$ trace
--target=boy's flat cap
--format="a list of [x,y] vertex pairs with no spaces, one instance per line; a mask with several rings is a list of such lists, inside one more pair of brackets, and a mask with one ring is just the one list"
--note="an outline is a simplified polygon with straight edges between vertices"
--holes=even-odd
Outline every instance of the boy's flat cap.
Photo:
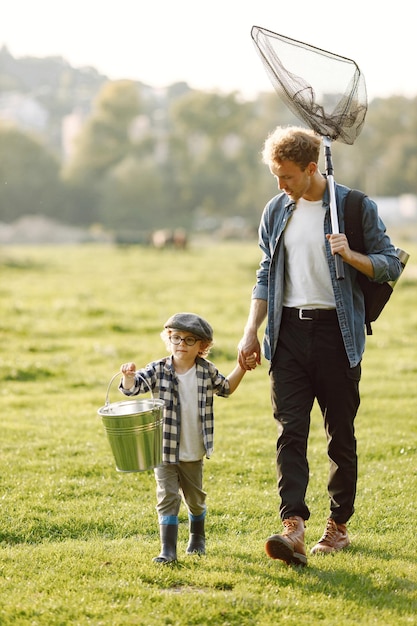
[[198,337],[207,341],[213,341],[213,330],[209,323],[201,317],[193,313],[187,312],[180,312],[182,313],[177,313],[170,317],[165,324],[164,327],[178,330],[186,331],[191,333]]

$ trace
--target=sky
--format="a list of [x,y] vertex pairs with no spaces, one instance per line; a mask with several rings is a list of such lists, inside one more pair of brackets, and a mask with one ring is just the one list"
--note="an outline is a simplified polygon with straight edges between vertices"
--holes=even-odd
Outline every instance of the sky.
[[369,99],[394,95],[417,96],[417,72],[415,68],[417,33],[414,19],[410,16],[410,0],[398,0],[387,5],[373,0],[353,0],[316,3],[311,0],[286,0],[282,2],[270,0],[207,0],[116,0],[3,0],[0,24],[0,46],[6,46],[14,57],[32,56],[37,57],[61,56],[76,68],[91,66],[111,79],[134,79],[155,87],[165,87],[175,82],[185,81],[194,89],[225,92],[238,91],[244,96],[252,98],[260,91],[273,91],[272,87],[249,35],[253,25],[260,26],[279,34],[354,60],[364,75]]

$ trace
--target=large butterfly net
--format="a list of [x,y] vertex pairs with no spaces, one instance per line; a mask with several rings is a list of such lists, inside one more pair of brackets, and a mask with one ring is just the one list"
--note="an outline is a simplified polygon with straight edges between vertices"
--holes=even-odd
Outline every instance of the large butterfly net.
[[293,113],[319,134],[347,144],[353,144],[363,126],[367,110],[367,97],[365,80],[357,64],[352,60],[275,33],[264,28],[253,25],[251,35],[264,66],[274,88]]
[[[363,127],[367,110],[367,97],[365,81],[356,63],[352,60],[315,47],[273,32],[261,27],[253,26],[251,32],[253,41],[272,84],[277,93],[295,115],[306,123],[308,127],[323,137],[325,161],[330,200],[330,213],[333,234],[339,231],[331,152],[331,141],[336,140],[352,145]],[[336,254],[335,259],[337,279],[344,279],[343,263],[340,256]]]

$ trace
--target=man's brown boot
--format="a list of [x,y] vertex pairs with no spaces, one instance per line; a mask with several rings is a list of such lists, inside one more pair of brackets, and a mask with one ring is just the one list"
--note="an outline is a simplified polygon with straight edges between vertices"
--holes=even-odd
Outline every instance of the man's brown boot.
[[282,535],[276,534],[268,538],[265,545],[266,554],[273,559],[278,559],[282,560],[288,564],[300,565],[305,566],[307,563],[304,541],[304,520],[298,516],[294,516],[283,520],[284,530]]
[[311,550],[311,554],[320,553],[328,553],[340,550],[348,546],[350,542],[346,527],[346,524],[337,524],[331,517],[327,521],[326,527],[323,535],[319,541]]

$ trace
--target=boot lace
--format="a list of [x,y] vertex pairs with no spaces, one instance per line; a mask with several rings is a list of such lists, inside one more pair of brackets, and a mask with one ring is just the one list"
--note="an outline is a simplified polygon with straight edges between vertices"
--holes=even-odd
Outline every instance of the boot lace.
[[327,543],[331,544],[336,541],[340,532],[335,522],[330,518],[327,522],[327,524],[323,535],[319,542]]
[[284,530],[282,534],[287,535],[297,530],[299,523],[299,521],[295,519],[287,518],[283,520]]

